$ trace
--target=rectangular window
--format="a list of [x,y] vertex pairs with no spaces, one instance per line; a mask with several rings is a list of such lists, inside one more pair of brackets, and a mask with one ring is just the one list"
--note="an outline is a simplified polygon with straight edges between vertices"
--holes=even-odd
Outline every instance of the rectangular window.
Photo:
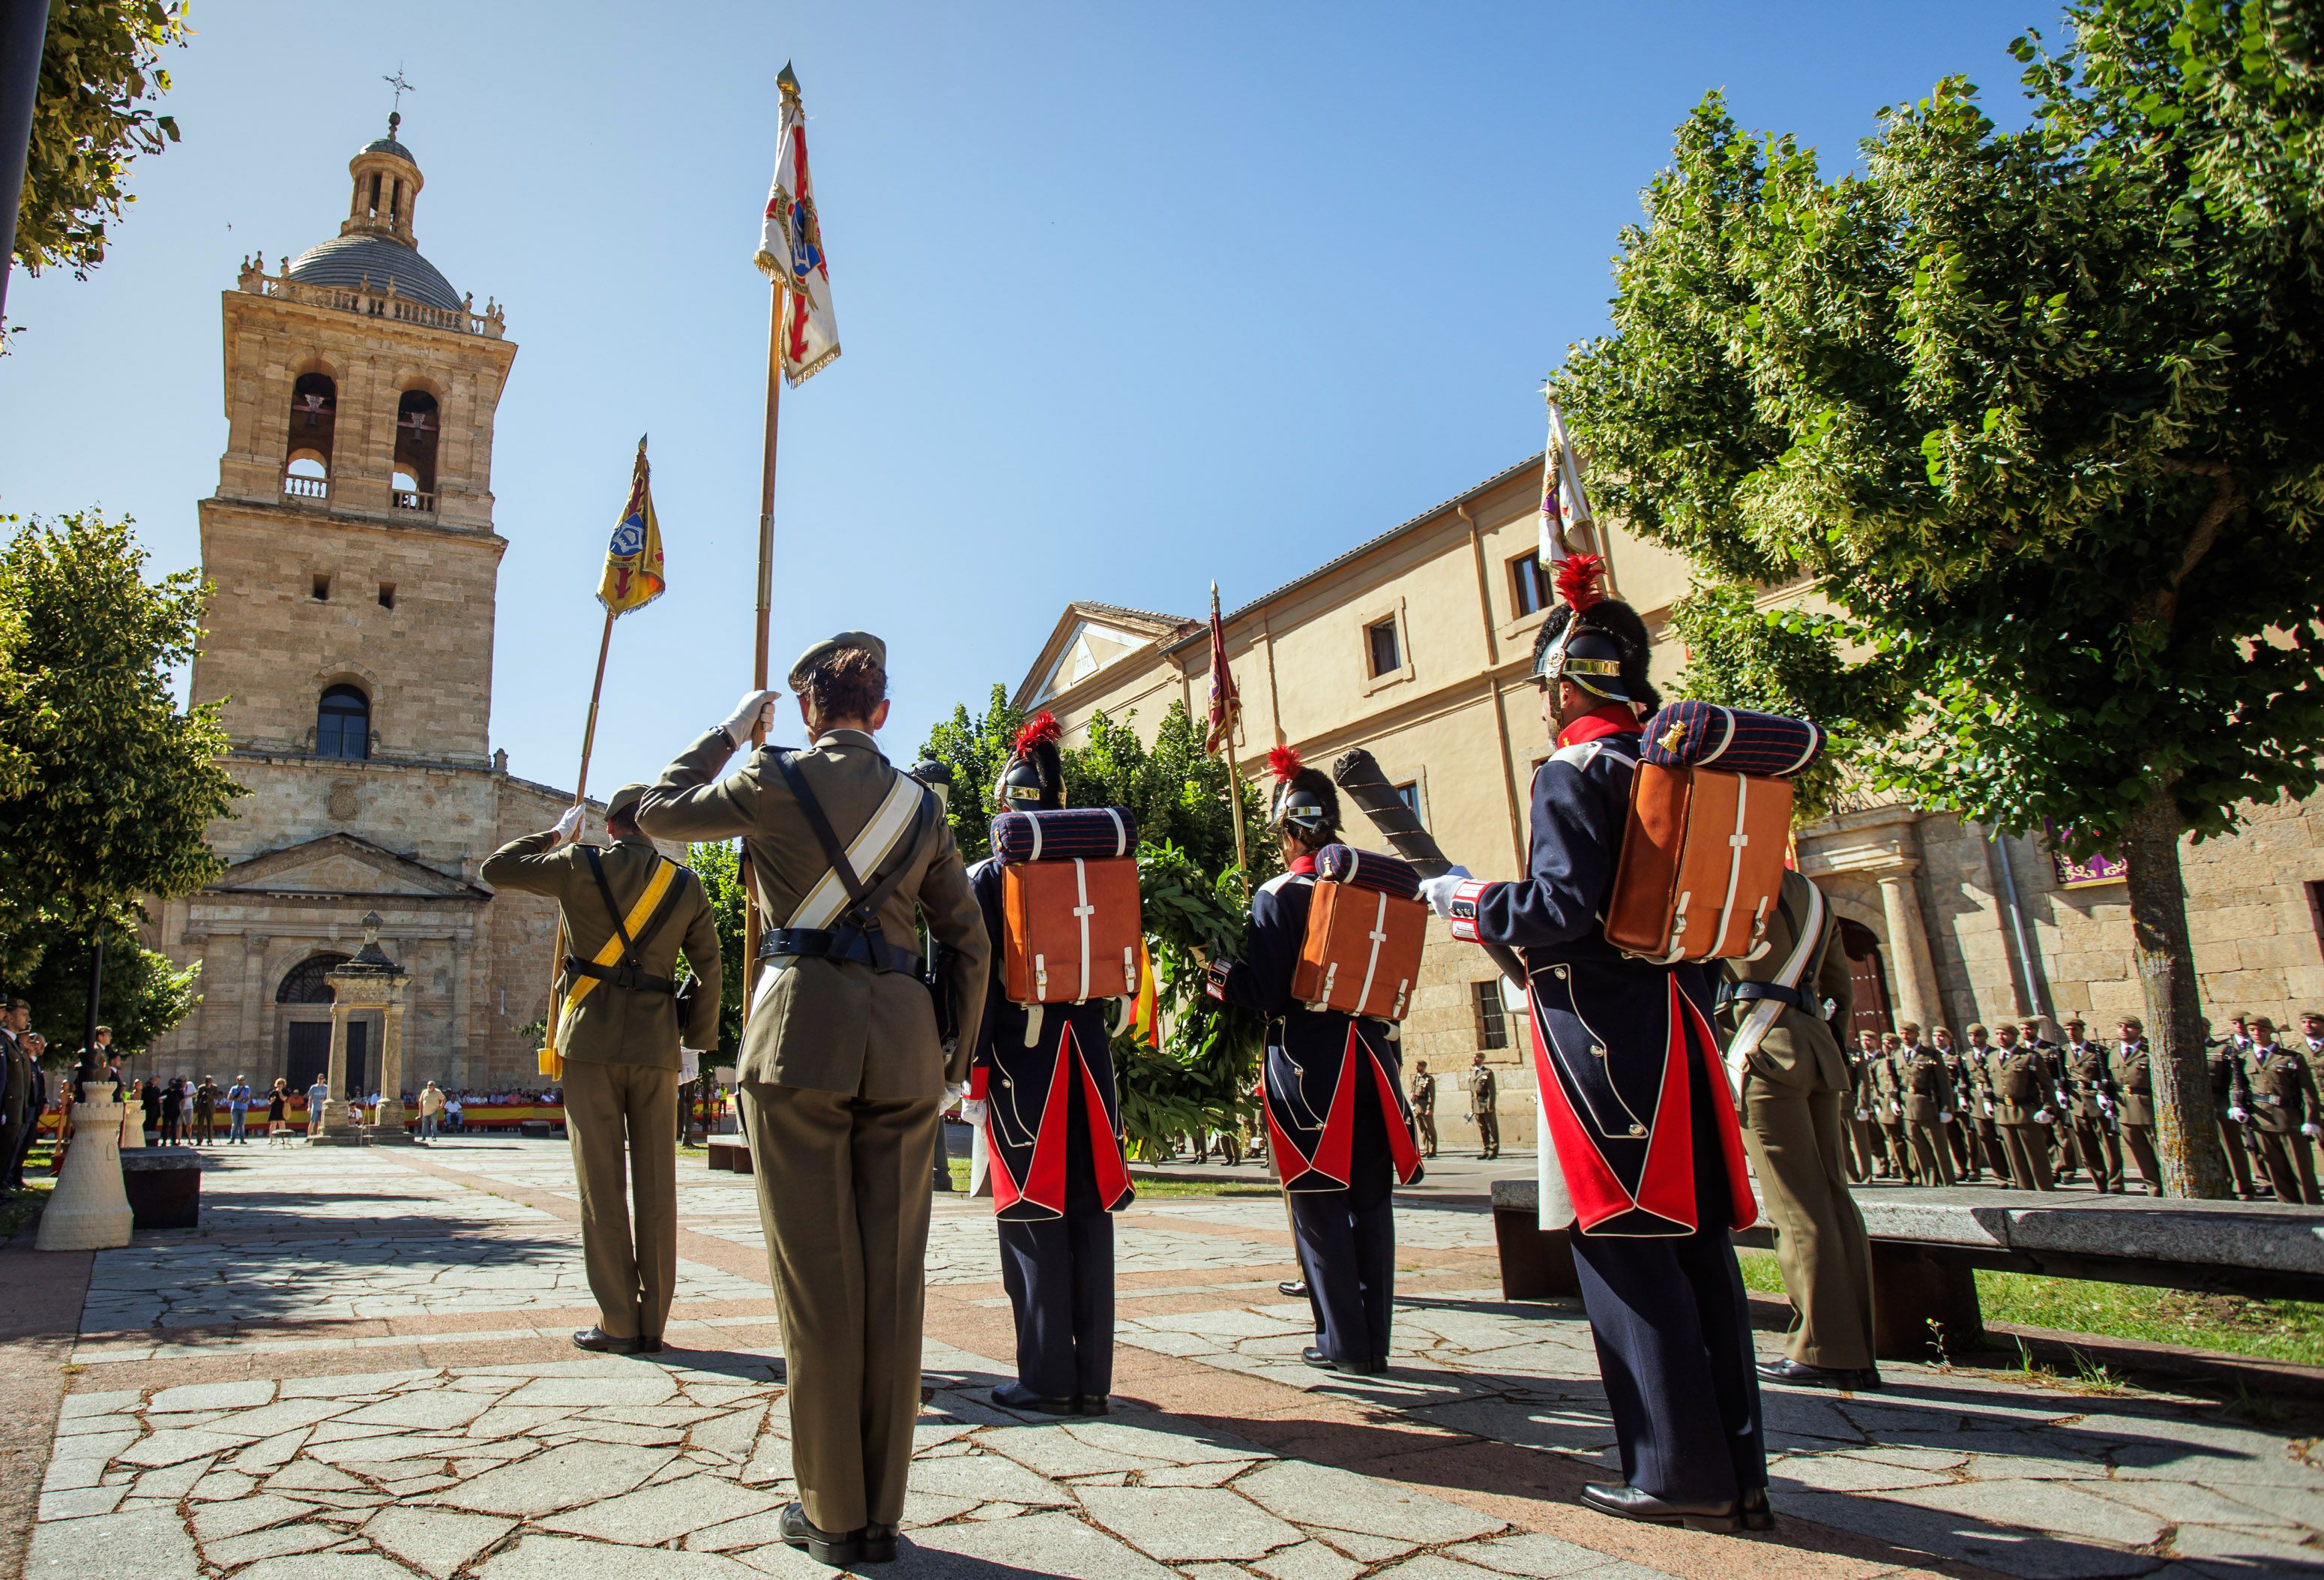
[[1537,554],[1529,552],[1510,560],[1508,566],[1512,587],[1513,606],[1518,617],[1538,613],[1550,604],[1550,578],[1541,565]]
[[396,587],[394,584],[382,582],[379,587],[378,598],[379,605],[384,609],[392,610],[395,606]]
[[2306,883],[2305,888],[2311,912],[2311,919],[2318,936],[2319,947],[2324,947],[2324,882],[2312,881]]
[[1499,979],[1471,983],[1472,1003],[1478,1048],[1488,1050],[1506,1049],[1509,1045],[1508,1021]]
[[317,601],[327,601],[330,595],[331,577],[326,574],[317,574],[312,577],[311,589],[311,597]]
[[1396,619],[1392,616],[1366,627],[1367,648],[1372,678],[1377,678],[1395,673],[1402,667]]
[[1397,797],[1417,818],[1420,815],[1420,800],[1416,780],[1397,784],[1393,787]]

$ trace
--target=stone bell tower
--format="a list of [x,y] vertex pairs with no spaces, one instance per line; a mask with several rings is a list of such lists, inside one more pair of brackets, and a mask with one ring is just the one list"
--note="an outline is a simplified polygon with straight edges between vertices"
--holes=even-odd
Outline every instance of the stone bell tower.
[[524,1023],[543,1012],[553,909],[530,895],[495,896],[476,879],[483,858],[514,835],[548,826],[568,797],[512,775],[489,742],[497,570],[507,542],[495,531],[492,465],[494,417],[516,354],[499,307],[456,290],[417,248],[416,210],[424,179],[393,117],[349,162],[350,199],[336,236],[272,269],[249,259],[223,299],[226,444],[215,494],[198,503],[203,572],[214,589],[190,681],[194,702],[219,702],[231,746],[225,766],[251,793],[207,833],[228,868],[208,889],[159,908],[150,943],[201,971],[201,1005],[155,1052],[156,1069],[304,1086],[328,1067],[336,1040],[345,1080],[368,1093],[380,1078],[389,1021],[374,1005],[333,1015],[333,980],[370,932],[409,973],[407,1081],[517,1087],[533,1075]]

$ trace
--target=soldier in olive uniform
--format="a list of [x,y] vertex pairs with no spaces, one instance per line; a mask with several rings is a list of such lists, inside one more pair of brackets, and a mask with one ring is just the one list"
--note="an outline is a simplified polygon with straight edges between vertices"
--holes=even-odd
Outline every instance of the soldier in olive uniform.
[[1956,1180],[1947,1132],[1955,1124],[1955,1092],[1944,1059],[1935,1049],[1921,1042],[1918,1023],[1905,1022],[1900,1029],[1902,1042],[1895,1058],[1904,1131],[1913,1151],[1915,1168],[1920,1184],[1951,1186]]
[[930,1184],[939,1113],[965,1082],[973,1049],[965,1038],[944,1045],[918,949],[916,912],[951,953],[945,969],[959,1027],[981,1026],[991,947],[960,855],[933,792],[890,765],[873,735],[887,719],[885,644],[865,633],[845,633],[809,648],[788,675],[812,744],[805,751],[761,750],[723,778],[719,772],[767,716],[774,693],[758,690],[669,765],[640,808],[643,828],[664,837],[707,841],[742,836],[752,899],[767,925],[736,1068],[788,1371],[793,1463],[801,1497],[779,1515],[782,1539],[835,1568],[893,1557],[918,1409]]
[[2085,1023],[2079,1016],[2070,1016],[2063,1023],[2067,1039],[2059,1053],[2061,1083],[2075,1150],[2098,1193],[2120,1192],[2123,1186],[2120,1142],[2115,1132],[2117,1086],[2104,1043],[2084,1038]]
[[1969,1042],[1962,1054],[1962,1066],[1967,1076],[1967,1094],[1959,1095],[1967,1125],[1977,1139],[1978,1149],[1997,1186],[2002,1188],[2014,1188],[2010,1167],[1995,1119],[1996,1108],[1993,1077],[1997,1052],[1988,1041],[1987,1029],[1981,1023],[1973,1023],[1968,1030]]
[[1956,1183],[1978,1183],[1978,1160],[1975,1127],[1967,1115],[1973,1090],[1960,1049],[1954,1043],[1948,1027],[1939,1026],[1931,1029],[1930,1039],[1953,1087],[1954,1119],[1942,1132],[1952,1156]]
[[[1731,1072],[1741,1058],[1742,1135],[1775,1235],[1779,1269],[1796,1316],[1784,1358],[1757,1366],[1763,1379],[1777,1382],[1858,1389],[1880,1386],[1871,1346],[1870,1250],[1864,1221],[1846,1186],[1842,1108],[1850,1102],[1849,1074],[1832,1022],[1845,1023],[1851,1008],[1852,983],[1835,915],[1822,907],[1809,878],[1787,869],[1766,933],[1767,948],[1754,960],[1721,960],[1716,1014]],[[1808,919],[1821,909],[1820,933],[1791,988],[1776,980],[1799,947]]]
[[1845,1128],[1849,1178],[1858,1184],[1885,1174],[1886,1169],[1872,1117],[1869,1058],[1861,1046],[1842,1045],[1849,1076],[1848,1101]]
[[[2227,1160],[2237,1199],[2247,1201],[2256,1199],[2247,1132],[2252,1104],[2248,1071],[2241,1042],[2234,1035],[2206,1046],[2207,1064],[2217,1124],[2217,1138]],[[2240,1028],[2243,1020],[2238,1016],[2234,1023]]]
[[1920,1178],[1904,1122],[1904,1092],[1899,1057],[1900,1040],[1895,1032],[1881,1033],[1868,1059],[1875,1099],[1873,1110],[1885,1149],[1890,1158],[1892,1177],[1901,1181],[1918,1183]]
[[[567,950],[552,993],[564,1104],[577,1181],[586,1268],[600,1313],[600,1324],[573,1335],[581,1348],[612,1354],[659,1353],[674,1289],[676,1255],[676,1131],[681,1047],[716,1050],[722,966],[711,905],[697,876],[662,855],[637,827],[636,811],[646,787],[632,783],[616,790],[607,803],[605,848],[577,845],[583,808],[569,808],[554,829],[512,841],[485,861],[479,876],[492,887],[550,895],[560,904]],[[672,973],[681,950],[697,983],[687,1022],[680,1026]],[[647,906],[650,889],[659,883],[661,894]],[[635,1195],[634,1240],[628,1197]]]
[[2048,1131],[2054,1129],[2055,1114],[2049,1105],[2054,1097],[2054,1076],[2048,1056],[2039,1049],[2023,1043],[2017,1028],[2005,1022],[1999,1029],[1999,1044],[1991,1066],[1995,1099],[1995,1118],[2014,1181],[2019,1187],[2044,1191],[2052,1189]]
[[2144,1036],[2143,1021],[2135,1017],[2124,1017],[2118,1026],[2119,1043],[2112,1063],[2122,1136],[2150,1197],[2162,1197],[2163,1190],[2154,1138],[2151,1054]]
[[2279,1202],[2320,1205],[2310,1141],[2324,1134],[2319,1120],[2319,1098],[2316,1082],[2303,1053],[2278,1043],[2272,1020],[2261,1016],[2249,1022],[2255,1048],[2250,1068],[2252,1127],[2259,1140],[2262,1160]]

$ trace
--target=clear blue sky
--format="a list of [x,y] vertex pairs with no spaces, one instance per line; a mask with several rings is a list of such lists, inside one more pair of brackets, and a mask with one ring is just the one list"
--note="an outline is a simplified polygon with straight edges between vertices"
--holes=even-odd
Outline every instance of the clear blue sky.
[[802,79],[844,356],[784,402],[774,641],[777,675],[811,636],[861,626],[887,637],[897,705],[888,746],[906,758],[953,704],[1019,679],[1065,602],[1079,596],[1193,615],[1215,577],[1231,607],[1536,449],[1542,376],[1604,322],[1610,253],[1689,106],[1720,87],[1746,125],[1794,131],[1845,164],[1880,106],[1966,71],[2005,120],[2018,115],[2007,41],[2027,23],[2054,28],[2049,4],[1358,5],[340,5],[202,0],[169,98],[185,142],[134,168],[135,203],[93,280],[14,277],[7,306],[24,332],[0,367],[0,510],[42,514],[90,504],[133,514],[161,568],[198,561],[195,501],[213,490],[223,434],[218,298],[244,253],[294,254],[337,233],[353,151],[384,129],[387,71],[409,75],[403,135],[428,178],[417,214],[420,247],[457,288],[502,300],[520,353],[500,411],[494,478],[503,561],[493,736],[525,776],[570,785],[599,619],[591,594],[639,433],[650,431],[673,590],[618,626],[593,787],[650,776],[747,684],[767,289],[749,263],[773,157],[776,69],[790,57]]

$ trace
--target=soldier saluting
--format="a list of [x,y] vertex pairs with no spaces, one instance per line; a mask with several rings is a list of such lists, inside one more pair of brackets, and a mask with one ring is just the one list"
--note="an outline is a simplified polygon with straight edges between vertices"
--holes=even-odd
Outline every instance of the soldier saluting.
[[794,1465],[801,1498],[779,1515],[782,1539],[833,1567],[893,1558],[918,1406],[930,1183],[939,1113],[966,1077],[971,1049],[943,1044],[917,949],[916,910],[952,955],[945,971],[962,1026],[980,1023],[991,951],[959,853],[932,792],[890,764],[874,738],[889,714],[884,643],[852,631],[811,646],[788,673],[811,743],[806,751],[761,750],[721,779],[720,769],[769,714],[776,693],[756,690],[670,765],[642,799],[638,821],[648,833],[682,840],[742,837],[750,896],[768,923],[736,1068],[788,1364]]
[[1542,1086],[1564,1185],[1576,1217],[1570,1242],[1617,1432],[1624,1483],[1584,1485],[1585,1504],[1622,1517],[1722,1531],[1768,1526],[1764,1430],[1746,1299],[1729,1235],[1757,1217],[1703,973],[1695,964],[1659,965],[1624,953],[1608,939],[1600,914],[1613,889],[1641,745],[1641,715],[1660,706],[1647,676],[1650,640],[1636,611],[1600,592],[1600,560],[1576,555],[1558,569],[1561,596],[1536,638],[1534,674],[1555,749],[1534,776],[1526,876],[1491,883],[1445,874],[1423,888],[1456,938],[1516,947],[1524,958],[1539,1049],[1555,1079]]

